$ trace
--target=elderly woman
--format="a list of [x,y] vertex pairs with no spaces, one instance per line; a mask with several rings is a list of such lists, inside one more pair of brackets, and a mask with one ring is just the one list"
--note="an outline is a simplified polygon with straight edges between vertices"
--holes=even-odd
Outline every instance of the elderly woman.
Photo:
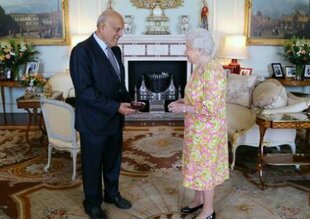
[[192,213],[201,208],[202,210],[196,219],[215,219],[215,214],[213,204],[215,186],[222,184],[225,180],[229,178],[227,137],[226,126],[226,109],[225,105],[226,87],[227,80],[223,68],[213,57],[214,47],[214,43],[211,35],[207,30],[199,28],[189,32],[186,36],[186,53],[189,61],[196,66],[186,86],[184,99],[178,100],[169,104],[168,108],[171,112],[184,113],[184,137],[183,160],[183,183],[184,187],[195,190],[195,197],[189,205],[180,210],[184,213]]

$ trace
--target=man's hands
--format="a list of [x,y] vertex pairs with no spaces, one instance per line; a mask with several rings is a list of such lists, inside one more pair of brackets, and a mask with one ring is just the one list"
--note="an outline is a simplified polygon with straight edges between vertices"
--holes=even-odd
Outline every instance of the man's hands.
[[123,115],[127,115],[132,114],[137,112],[138,111],[130,107],[130,103],[121,103],[119,108],[118,111],[119,113]]

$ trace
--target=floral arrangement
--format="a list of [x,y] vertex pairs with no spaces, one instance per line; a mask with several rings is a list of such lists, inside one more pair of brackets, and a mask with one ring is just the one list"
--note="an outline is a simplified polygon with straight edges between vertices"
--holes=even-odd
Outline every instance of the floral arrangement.
[[296,38],[298,37],[293,37],[285,42],[283,48],[284,46],[284,53],[283,55],[287,60],[296,65],[305,65],[310,63],[310,40],[302,39]]
[[18,42],[14,39],[11,39],[6,42],[0,42],[0,67],[4,68],[8,68],[10,69],[26,63],[29,61],[35,61],[35,55],[39,53],[33,47],[31,47],[33,46],[22,41]]
[[21,84],[25,86],[35,87],[38,86],[43,87],[46,82],[46,80],[41,74],[37,73],[25,73],[27,74],[23,75],[20,81]]
[[283,46],[284,50],[284,55],[283,53],[284,58],[288,60],[290,62],[296,65],[296,74],[297,78],[301,78],[302,75],[304,71],[304,67],[305,65],[310,63],[310,40],[302,39],[296,37],[292,37],[292,38],[286,41]]

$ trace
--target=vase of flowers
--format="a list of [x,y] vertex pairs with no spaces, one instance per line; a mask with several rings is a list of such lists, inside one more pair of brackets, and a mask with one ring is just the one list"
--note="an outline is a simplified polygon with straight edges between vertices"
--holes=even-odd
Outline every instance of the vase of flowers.
[[37,91],[41,89],[41,91],[46,82],[46,80],[41,74],[37,73],[26,73],[21,77],[20,82],[21,84],[26,87],[25,92],[25,98],[31,98],[36,96],[37,95]]
[[296,68],[295,72],[296,74],[296,79],[301,80],[304,72],[304,66],[310,63],[310,40],[302,39],[296,37],[292,37],[292,38],[286,41],[283,46],[284,50],[283,56],[286,59],[290,62],[294,64],[295,64]]
[[17,77],[18,73],[21,69],[20,67],[30,61],[35,61],[37,52],[32,46],[32,45],[26,43],[22,41],[16,41],[15,39],[11,39],[6,42],[0,42],[0,72],[2,72],[2,79],[6,79],[13,80],[20,79]]

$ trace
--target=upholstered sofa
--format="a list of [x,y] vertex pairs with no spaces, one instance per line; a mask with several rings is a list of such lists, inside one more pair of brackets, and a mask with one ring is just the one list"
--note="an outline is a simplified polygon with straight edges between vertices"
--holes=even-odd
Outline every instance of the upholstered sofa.
[[67,72],[58,73],[49,78],[46,86],[50,86],[52,91],[59,91],[63,93],[63,100],[67,100],[68,98],[76,96],[75,95],[74,88],[73,84],[69,71],[65,71]]
[[[258,147],[259,143],[259,127],[255,123],[257,113],[274,113],[297,112],[301,112],[309,107],[309,101],[306,99],[297,97],[288,92],[284,86],[282,86],[280,82],[275,79],[270,79],[259,81],[258,77],[254,75],[246,76],[232,74],[228,76],[227,95],[227,107],[228,129],[228,137],[231,148],[232,156],[231,170],[234,168],[236,159],[236,151],[239,146],[244,145],[255,147]],[[274,146],[278,147],[282,145],[289,145],[294,154],[296,150],[295,142],[296,134],[296,129],[267,129],[264,139],[263,144],[266,147]]]

